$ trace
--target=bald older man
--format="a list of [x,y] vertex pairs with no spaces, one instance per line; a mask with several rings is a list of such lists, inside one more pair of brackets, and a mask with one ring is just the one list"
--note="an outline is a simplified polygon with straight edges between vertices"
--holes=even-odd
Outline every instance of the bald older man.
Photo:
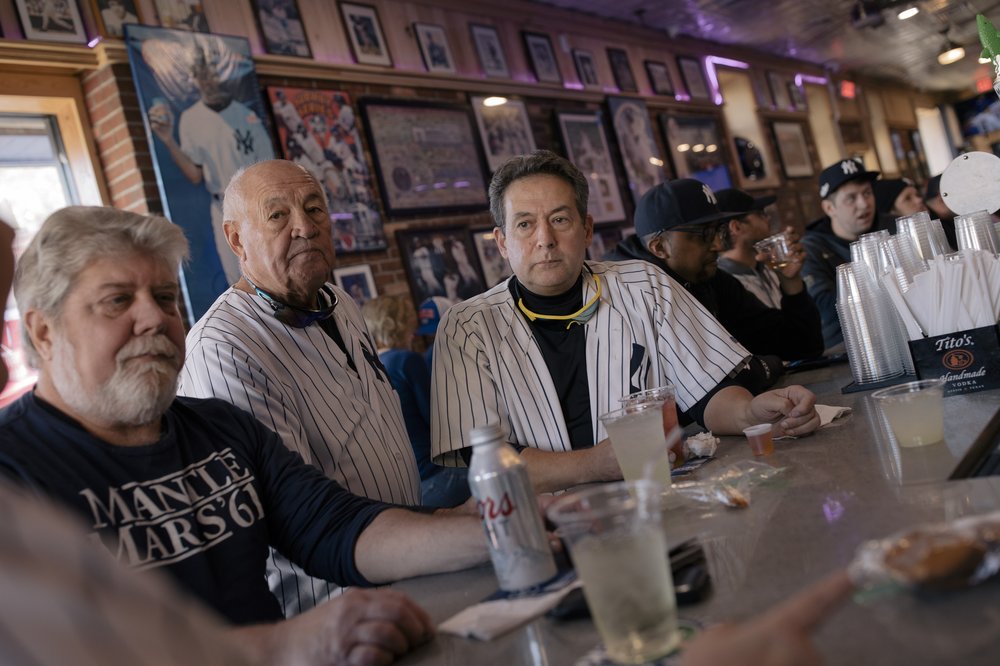
[[[330,215],[322,186],[304,169],[291,161],[271,160],[238,171],[226,189],[223,210],[227,240],[240,263],[241,278],[219,298],[187,335],[188,352],[179,389],[180,395],[221,398],[248,412],[278,434],[286,446],[355,494],[395,504],[420,505],[420,479],[399,403],[359,309],[346,293],[328,282],[334,263]],[[271,588],[289,615],[303,611],[337,592],[337,587],[309,577],[278,556],[268,569]]]

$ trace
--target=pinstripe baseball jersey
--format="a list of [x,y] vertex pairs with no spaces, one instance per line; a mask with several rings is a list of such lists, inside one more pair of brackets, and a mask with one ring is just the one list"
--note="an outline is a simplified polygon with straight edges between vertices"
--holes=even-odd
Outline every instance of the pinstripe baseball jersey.
[[[358,372],[350,370],[344,352],[317,322],[303,328],[290,327],[277,320],[262,297],[231,288],[222,294],[188,334],[186,361],[180,378],[179,395],[221,398],[248,412],[279,435],[285,445],[354,494],[395,504],[412,505],[420,504],[420,481],[415,459],[406,432],[399,401],[378,359],[375,348],[356,303],[340,288],[328,284],[339,300],[333,316]],[[295,615],[340,592],[339,587],[308,576],[273,550],[267,566],[270,586],[288,616]]]
[[[602,284],[601,302],[595,315],[585,324],[587,368],[595,443],[607,436],[597,417],[619,407],[619,398],[635,391],[659,386],[668,380],[676,386],[678,407],[686,411],[716,386],[741,368],[750,354],[680,285],[647,261],[587,262]],[[469,446],[467,435],[472,428],[498,421],[508,442],[550,451],[571,451],[571,445],[556,391],[529,325],[517,310],[505,281],[485,293],[450,308],[441,322],[435,342],[432,382],[432,457],[439,465],[464,466],[459,450]],[[584,281],[583,303],[595,294],[595,281],[587,276]]]

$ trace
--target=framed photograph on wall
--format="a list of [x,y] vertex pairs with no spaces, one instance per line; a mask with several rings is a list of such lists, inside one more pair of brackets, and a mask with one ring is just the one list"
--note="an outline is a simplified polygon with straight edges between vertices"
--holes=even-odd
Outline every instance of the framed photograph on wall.
[[87,42],[87,38],[76,0],[51,0],[47,1],[31,0],[14,0],[25,38],[30,40],[51,41],[83,44]]
[[392,60],[383,33],[376,8],[370,5],[350,2],[340,2],[340,9],[348,39],[356,62],[360,64],[371,65],[392,66]]
[[334,269],[333,274],[334,280],[338,287],[347,292],[355,303],[360,307],[378,295],[372,272],[370,266],[366,264],[360,264]]
[[311,57],[311,52],[295,0],[251,0],[263,36],[267,52],[271,54],[305,57]]
[[109,37],[122,38],[124,34],[123,25],[131,23],[140,23],[139,13],[133,0],[92,0],[92,6],[99,25],[98,26],[101,33]]
[[526,31],[522,31],[522,36],[529,61],[536,78],[540,82],[562,83],[562,78],[550,38],[547,34],[538,33]]
[[612,72],[618,89],[623,92],[637,92],[638,88],[629,61],[627,52],[623,49],[617,48],[608,48],[607,52]]
[[496,171],[508,158],[533,152],[536,147],[525,105],[522,101],[509,99],[503,105],[487,106],[483,102],[488,98],[481,96],[472,96],[471,101],[482,144],[485,150],[487,164],[490,172]]
[[485,291],[485,285],[478,259],[478,255],[468,228],[456,226],[452,227],[404,230],[396,231],[397,242],[415,304],[434,296],[443,296],[457,303]]
[[798,111],[808,111],[808,104],[804,89],[793,82],[789,82],[787,88],[788,86],[789,95],[794,109]]
[[729,167],[726,146],[720,122],[716,116],[688,116],[663,113],[659,117],[662,131],[673,159],[677,178],[693,178],[708,184],[714,191],[734,186]]
[[589,179],[588,211],[596,222],[619,221],[624,219],[625,212],[611,155],[600,112],[558,112],[557,117],[568,159],[576,165]]
[[160,23],[163,27],[196,32],[208,33],[210,30],[208,21],[203,9],[201,0],[154,0],[154,2]]
[[684,85],[691,99],[699,101],[710,101],[711,97],[702,65],[699,59],[680,55],[677,59],[679,69],[681,73]]
[[485,210],[488,206],[484,160],[476,134],[472,115],[467,107],[441,103],[410,100],[363,98],[360,103],[369,145],[372,152],[385,208],[387,215],[402,215],[422,213],[465,212]]
[[657,61],[645,60],[644,64],[650,83],[651,88],[654,94],[673,97],[675,93],[673,82],[669,72],[668,66],[663,62]]
[[802,123],[789,121],[773,121],[772,128],[776,146],[786,177],[793,178],[810,177],[814,176],[814,169]]
[[600,86],[592,53],[590,51],[579,49],[573,49],[572,54],[579,81],[586,88],[595,88]]
[[665,180],[662,156],[655,140],[646,105],[642,100],[618,97],[608,97],[608,104],[614,129],[633,200],[636,204],[646,191]]
[[472,38],[480,63],[486,76],[496,78],[510,78],[510,73],[497,29],[489,25],[470,23],[469,25]]
[[485,281],[485,288],[489,289],[511,276],[513,272],[507,260],[501,255],[495,239],[495,228],[482,228],[471,230]]
[[267,90],[278,133],[280,149],[284,158],[304,166],[324,188],[329,206],[335,250],[339,254],[384,249],[386,245],[382,219],[372,181],[372,177],[355,120],[356,115],[348,94],[340,91],[271,86]]
[[424,64],[429,73],[455,73],[456,69],[445,30],[441,25],[426,23],[414,22],[412,26],[416,37]]
[[780,75],[772,71],[768,71],[766,74],[773,107],[778,110],[788,110],[791,104],[790,100],[786,87],[786,82]]
[[[183,229],[190,244],[191,259],[183,271],[189,316],[198,319],[227,287],[235,283],[241,275],[238,261],[228,244],[223,227],[222,194],[237,169],[275,157],[266,104],[262,97],[249,44],[247,39],[133,24],[125,24],[125,45],[150,147],[159,192],[166,216]],[[201,180],[193,184],[185,170],[189,162],[200,165]]]
[[595,226],[591,244],[587,250],[588,258],[593,261],[599,261],[603,260],[604,255],[615,247],[624,237],[623,233],[624,225],[614,223]]

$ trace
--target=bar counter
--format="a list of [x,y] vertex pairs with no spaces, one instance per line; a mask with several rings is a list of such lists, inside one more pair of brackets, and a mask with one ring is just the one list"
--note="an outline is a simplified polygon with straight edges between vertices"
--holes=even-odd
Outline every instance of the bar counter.
[[[748,616],[784,598],[832,570],[849,564],[860,544],[910,527],[1000,508],[1000,477],[955,481],[944,480],[1000,404],[1000,389],[944,399],[946,443],[911,449],[895,449],[883,432],[868,392],[841,394],[840,388],[851,380],[846,364],[786,377],[786,383],[801,383],[816,392],[820,404],[853,407],[852,415],[806,438],[776,441],[774,454],[756,459],[786,470],[775,480],[752,490],[750,508],[738,510],[680,508],[663,516],[670,545],[695,535],[704,543],[714,588],[705,602],[679,608],[680,616],[705,625]],[[996,664],[1000,659],[1000,582],[994,580],[974,589],[926,600],[905,591],[891,596],[857,598],[844,606],[816,635],[816,644],[828,664]],[[573,665],[601,641],[591,620],[556,621],[543,617],[489,643],[443,635],[401,660],[400,664],[476,665],[503,664]],[[393,586],[411,595],[438,623],[495,591],[497,583],[489,566],[453,574],[409,579]],[[732,463],[753,458],[745,438],[723,437],[716,459],[685,478],[698,480],[710,477]]]

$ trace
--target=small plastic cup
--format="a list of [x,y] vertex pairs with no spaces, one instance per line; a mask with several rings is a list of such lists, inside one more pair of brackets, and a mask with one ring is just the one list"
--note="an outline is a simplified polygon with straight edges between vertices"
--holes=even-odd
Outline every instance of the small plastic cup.
[[885,416],[899,445],[903,447],[916,447],[938,443],[944,439],[943,416],[943,393],[946,380],[937,378],[910,382],[874,392],[871,397]]
[[771,236],[754,244],[755,250],[759,253],[763,253],[767,255],[765,261],[770,268],[777,270],[783,268],[793,261],[793,254],[790,241],[787,234],[783,232]]
[[772,428],[772,424],[768,423],[754,425],[743,430],[743,431],[750,445],[753,455],[758,456],[763,456],[772,454],[774,450]]

